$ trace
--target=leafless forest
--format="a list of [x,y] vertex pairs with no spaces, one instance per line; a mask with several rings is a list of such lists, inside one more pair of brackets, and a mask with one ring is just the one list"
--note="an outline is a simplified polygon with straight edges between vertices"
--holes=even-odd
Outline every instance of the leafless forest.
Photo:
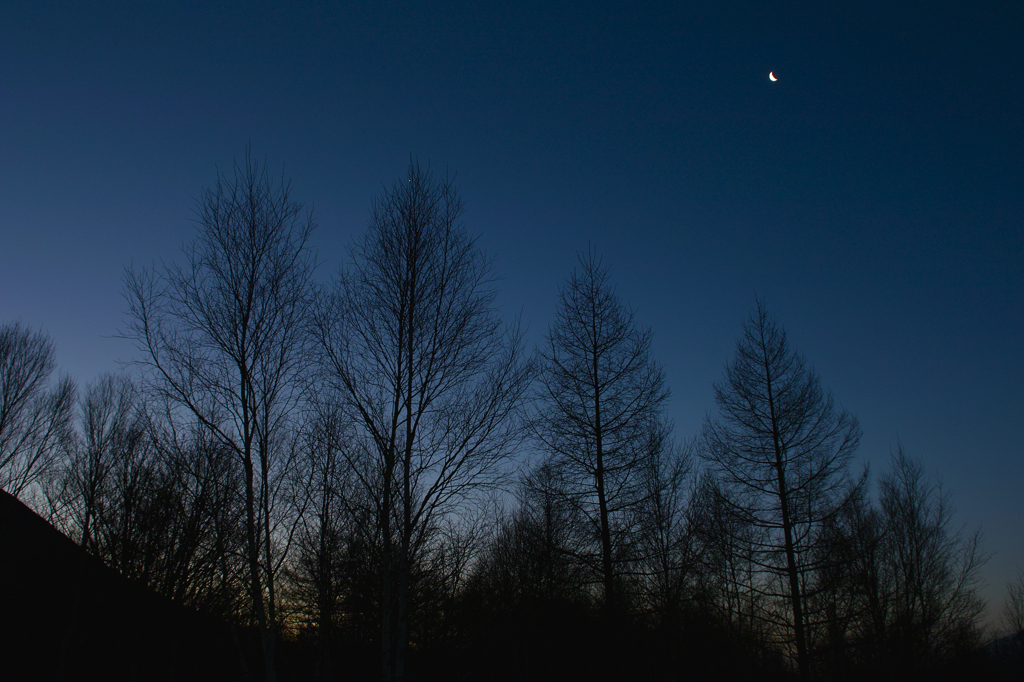
[[[762,300],[737,325],[737,348],[713,389],[718,410],[698,434],[677,435],[663,413],[670,391],[645,329],[615,291],[610,259],[585,249],[552,299],[558,311],[538,348],[526,348],[519,320],[502,318],[495,304],[498,275],[462,223],[462,202],[454,182],[412,162],[406,175],[374,198],[366,231],[351,247],[346,265],[326,284],[314,277],[313,216],[260,164],[249,158],[202,193],[196,203],[198,233],[177,261],[126,271],[124,335],[136,349],[124,372],[77,385],[57,373],[54,343],[43,333],[12,321],[0,326],[0,487],[25,501],[86,552],[171,600],[232,623],[239,651],[238,680],[621,679],[916,679],[977,669],[983,637],[978,572],[986,556],[979,533],[960,527],[949,496],[912,452],[896,451],[888,471],[867,473],[854,462],[860,434],[856,416],[842,410]],[[1024,628],[1024,578],[1006,604],[1007,634]]]

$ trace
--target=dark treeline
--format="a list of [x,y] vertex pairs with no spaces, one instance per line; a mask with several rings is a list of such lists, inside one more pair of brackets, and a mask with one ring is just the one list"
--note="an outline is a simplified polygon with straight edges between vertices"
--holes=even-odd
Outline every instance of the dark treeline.
[[[241,679],[743,679],[921,679],[981,670],[980,537],[956,526],[948,495],[901,446],[870,494],[868,472],[852,467],[860,433],[855,417],[838,407],[762,301],[757,301],[715,392],[718,413],[689,441],[676,437],[663,412],[669,395],[663,370],[651,353],[651,334],[615,292],[608,267],[593,249],[584,254],[558,294],[556,317],[539,349],[527,353],[518,324],[498,317],[493,266],[461,224],[462,204],[454,184],[417,165],[373,201],[368,230],[351,248],[349,261],[327,286],[314,283],[313,217],[249,157],[197,200],[198,237],[184,249],[185,262],[126,273],[127,322],[122,332],[138,349],[130,374],[102,376],[79,389],[67,378],[54,380],[55,348],[45,334],[11,322],[0,328],[0,481],[86,551],[124,575],[171,599],[234,624]],[[1021,630],[1021,589],[1011,589],[1010,620]]]

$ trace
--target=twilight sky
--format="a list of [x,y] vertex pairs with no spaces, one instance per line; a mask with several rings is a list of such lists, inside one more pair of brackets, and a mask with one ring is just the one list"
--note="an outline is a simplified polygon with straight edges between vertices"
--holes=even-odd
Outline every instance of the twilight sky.
[[992,620],[1000,614],[1006,582],[1024,565],[1024,261],[1024,7],[1020,2],[707,2],[703,3],[411,2],[7,3],[0,12],[0,319],[44,328],[57,343],[59,366],[83,384],[132,356],[131,346],[113,337],[123,320],[122,269],[180,257],[180,246],[194,236],[193,199],[251,145],[255,155],[292,179],[295,198],[314,207],[322,278],[338,270],[350,242],[365,229],[371,196],[404,172],[411,155],[458,176],[468,229],[497,260],[505,312],[522,312],[535,342],[546,332],[560,286],[589,242],[602,252],[622,295],[653,330],[655,356],[664,364],[673,394],[669,412],[680,438],[692,437],[714,405],[712,392],[757,295],[763,297],[839,403],[858,416],[864,432],[858,460],[882,474],[897,440],[952,492],[958,522],[983,529],[992,559],[984,570]]

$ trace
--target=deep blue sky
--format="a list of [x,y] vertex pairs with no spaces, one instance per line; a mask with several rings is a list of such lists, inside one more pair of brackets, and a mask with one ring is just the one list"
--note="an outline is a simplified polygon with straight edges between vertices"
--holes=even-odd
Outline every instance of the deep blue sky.
[[113,337],[123,320],[122,268],[175,257],[194,233],[193,198],[247,148],[292,179],[296,198],[314,206],[323,277],[338,269],[349,243],[365,228],[370,196],[404,172],[410,156],[456,174],[467,207],[466,226],[496,258],[506,312],[520,312],[538,341],[553,314],[558,288],[590,242],[603,253],[621,293],[651,328],[673,392],[670,412],[680,437],[692,437],[713,405],[712,391],[756,296],[763,296],[841,404],[859,416],[864,433],[859,458],[881,474],[898,439],[952,492],[960,523],[985,529],[991,616],[999,616],[1005,583],[1024,565],[1024,439],[1024,40],[1024,5],[982,2],[645,3],[227,3],[7,3],[0,12],[0,318],[44,328],[57,342],[60,367],[83,383],[131,356],[131,347]]

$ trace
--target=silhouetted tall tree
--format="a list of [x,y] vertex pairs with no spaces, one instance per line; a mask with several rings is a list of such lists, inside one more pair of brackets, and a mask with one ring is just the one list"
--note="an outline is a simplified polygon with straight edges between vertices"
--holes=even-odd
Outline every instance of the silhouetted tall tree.
[[64,377],[51,389],[48,384],[56,365],[54,344],[42,331],[33,332],[19,323],[7,323],[0,326],[0,487],[15,496],[20,496],[34,483],[45,475],[72,433],[70,426],[75,397],[75,386],[69,378]]
[[598,541],[596,568],[603,585],[606,610],[610,615],[616,611],[616,570],[636,507],[645,499],[643,468],[650,455],[651,433],[657,430],[662,406],[668,396],[662,368],[650,357],[651,331],[636,328],[633,312],[620,301],[611,284],[608,269],[592,250],[579,258],[579,265],[561,290],[555,321],[540,352],[541,368],[536,416],[532,422],[536,436],[550,456],[554,471],[567,482],[570,498],[589,519]]
[[955,654],[970,651],[977,645],[979,637],[978,621],[985,606],[977,593],[979,582],[978,572],[985,560],[981,547],[980,532],[964,534],[953,527],[953,512],[948,494],[926,480],[922,465],[908,457],[900,446],[893,457],[890,471],[881,478],[879,504],[883,523],[882,550],[878,555],[879,592],[874,602],[874,621],[884,628],[875,634],[882,639],[882,650],[890,663],[899,662],[912,668],[923,669],[949,659]]
[[1011,634],[1015,633],[1024,641],[1024,571],[1022,571],[1015,581],[1007,584],[1007,596],[1005,600],[1003,618],[1006,627]]
[[856,670],[861,676],[880,675],[901,679],[923,679],[958,656],[974,651],[980,640],[979,620],[985,606],[978,593],[978,572],[986,558],[980,546],[980,532],[967,533],[954,527],[950,498],[938,484],[927,481],[922,464],[907,457],[901,446],[893,456],[890,468],[880,479],[878,503],[871,505],[860,493],[851,499],[852,503],[827,524],[825,542],[818,550],[835,559],[816,576],[817,598],[829,617],[823,620],[817,639],[828,655],[823,667],[838,671]]
[[309,286],[316,260],[307,242],[315,223],[291,197],[288,183],[274,184],[266,170],[247,154],[244,164],[235,164],[233,177],[220,176],[215,187],[205,189],[197,203],[198,238],[185,247],[186,266],[173,265],[126,274],[126,296],[129,306],[128,337],[136,341],[152,390],[196,418],[221,444],[233,451],[243,465],[249,605],[260,630],[267,680],[275,680],[274,652],[277,635],[277,597],[274,578],[281,561],[275,550],[273,515],[277,482],[290,450],[284,442],[289,422],[301,400],[301,374],[306,364],[304,328],[310,301]]
[[760,299],[739,340],[734,359],[726,366],[724,382],[714,385],[719,418],[706,420],[703,434],[704,452],[716,470],[732,513],[765,532],[762,567],[780,578],[786,587],[775,592],[789,601],[788,625],[792,630],[802,680],[810,677],[811,669],[806,634],[807,573],[816,568],[814,552],[822,522],[837,514],[849,500],[848,462],[859,441],[860,431],[855,418],[834,406],[831,396],[820,387],[819,379],[800,354],[790,348],[784,329],[769,314]]
[[350,462],[376,505],[381,543],[381,637],[383,678],[390,681],[403,679],[408,636],[411,564],[436,520],[454,509],[462,500],[497,482],[499,467],[520,435],[512,420],[532,374],[524,358],[518,330],[503,327],[495,312],[491,265],[459,223],[463,205],[452,181],[437,178],[413,161],[406,176],[374,200],[367,234],[354,246],[352,263],[341,275],[333,293],[325,297],[314,329],[322,351],[326,379],[339,393],[366,446],[363,457],[353,449]]

